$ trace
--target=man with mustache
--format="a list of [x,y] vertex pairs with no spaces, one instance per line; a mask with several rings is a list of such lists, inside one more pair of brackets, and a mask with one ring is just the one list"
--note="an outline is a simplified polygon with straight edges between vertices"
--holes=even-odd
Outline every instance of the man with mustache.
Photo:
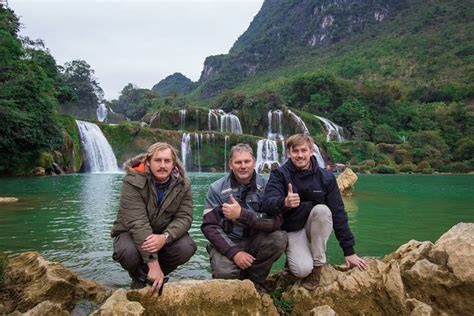
[[119,262],[132,278],[131,289],[143,288],[149,282],[152,286],[149,293],[157,292],[162,286],[165,281],[165,276],[189,260],[196,250],[196,245],[188,234],[192,221],[192,197],[190,180],[185,176],[185,172],[174,147],[166,143],[159,142],[150,146],[146,153],[137,156],[125,162],[124,167],[127,174],[124,178],[119,211],[111,233],[114,238],[114,246],[113,259]]
[[237,144],[231,148],[229,164],[230,173],[211,185],[206,198],[205,207],[201,229],[203,233],[210,242],[208,249],[213,277],[223,279],[251,279],[260,295],[265,292],[264,282],[269,274],[272,265],[285,250],[287,242],[286,232],[279,230],[283,219],[281,215],[269,216],[263,212],[261,206],[266,180],[255,172],[256,161],[251,147],[245,144]]
[[288,267],[291,273],[302,280],[301,285],[308,290],[313,290],[319,285],[322,267],[326,262],[326,245],[333,228],[345,257],[346,264],[364,269],[367,268],[367,262],[356,255],[354,249],[354,238],[349,228],[347,216],[335,177],[332,173],[319,167],[313,153],[314,140],[308,135],[297,134],[288,138],[286,144],[286,151],[289,159],[285,164],[272,172],[264,194],[263,207],[268,213],[276,215],[282,214],[284,219],[282,229],[288,232],[288,246],[286,252]]

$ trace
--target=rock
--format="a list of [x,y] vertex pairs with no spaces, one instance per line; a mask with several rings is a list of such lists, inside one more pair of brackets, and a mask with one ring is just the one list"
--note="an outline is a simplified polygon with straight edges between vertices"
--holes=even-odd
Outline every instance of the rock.
[[46,301],[42,302],[37,305],[32,309],[23,314],[25,316],[40,316],[47,315],[64,316],[68,316],[71,314],[66,310],[64,310],[60,304],[49,302],[51,301]]
[[340,191],[342,195],[348,196],[352,195],[352,192],[355,184],[358,178],[356,174],[349,168],[347,167],[337,178],[337,183]]
[[44,168],[42,167],[35,167],[33,170],[33,175],[38,176],[45,176],[46,174],[46,172]]
[[35,252],[26,252],[10,259],[5,270],[4,280],[4,287],[11,297],[15,298],[17,311],[24,312],[34,307],[38,304],[45,301],[49,301],[54,304],[58,304],[64,309],[71,310],[75,302],[85,299],[92,299],[100,303],[111,294],[111,290],[93,281],[79,279],[77,275],[58,263],[48,261]]
[[474,223],[459,223],[452,228],[438,239],[431,251],[430,256],[434,262],[444,266],[446,265],[458,280],[465,282],[474,283]]
[[410,313],[410,316],[431,316],[433,312],[433,311],[432,307],[422,302],[415,299],[407,299],[406,301],[407,307]]
[[401,270],[407,270],[411,268],[417,261],[427,258],[434,244],[428,241],[421,242],[414,240],[410,240],[409,242],[401,246],[394,252],[386,256],[383,260],[388,263],[393,260],[399,261],[398,262]]
[[144,314],[145,310],[143,306],[138,302],[132,302],[127,299],[127,291],[120,289],[112,294],[101,307],[100,309],[91,314],[91,316],[109,316],[118,315],[139,316]]
[[312,309],[309,313],[310,316],[333,316],[337,315],[333,309],[330,306],[326,305],[322,305],[324,306],[319,306]]
[[405,307],[405,292],[397,263],[387,264],[378,260],[370,259],[368,268],[365,272],[358,269],[341,269],[336,266],[325,266],[322,271],[321,282],[319,287],[313,291],[308,291],[302,287],[294,285],[283,294],[283,298],[293,302],[293,313],[298,314],[304,314],[311,310],[316,306],[327,305],[331,307],[337,314],[345,315],[356,314],[403,314]]
[[18,202],[19,199],[14,197],[0,197],[0,203],[11,203]]
[[127,294],[128,300],[138,302],[144,307],[147,315],[223,315],[231,313],[237,315],[278,315],[276,308],[273,304],[268,304],[268,297],[262,298],[257,292],[252,282],[248,280],[216,280],[209,280],[195,281],[189,280],[185,281],[168,283],[165,287],[162,296],[152,296],[148,294],[148,287],[137,291],[132,291]]

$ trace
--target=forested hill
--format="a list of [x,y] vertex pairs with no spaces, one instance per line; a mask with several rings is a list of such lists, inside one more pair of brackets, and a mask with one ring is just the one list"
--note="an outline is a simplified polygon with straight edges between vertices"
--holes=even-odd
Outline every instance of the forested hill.
[[174,73],[159,82],[153,86],[151,90],[158,93],[163,97],[166,97],[174,94],[179,95],[186,94],[190,92],[196,87],[195,83],[181,73]]
[[450,83],[454,82],[465,83],[472,82],[474,46],[474,6],[471,0],[422,1],[418,0],[387,1],[335,0],[330,1],[318,0],[266,0],[246,32],[241,35],[227,55],[210,56],[206,59],[200,80],[200,94],[205,97],[213,96],[224,90],[241,85],[243,90],[248,89],[247,81],[252,80],[251,85],[260,85],[280,76],[287,78],[303,73],[324,70],[346,79],[375,83],[384,83],[399,81],[408,86]]

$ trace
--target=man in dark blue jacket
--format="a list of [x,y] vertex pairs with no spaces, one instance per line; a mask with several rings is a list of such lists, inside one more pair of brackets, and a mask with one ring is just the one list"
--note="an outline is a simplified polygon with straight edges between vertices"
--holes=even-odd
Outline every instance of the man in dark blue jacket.
[[363,269],[367,268],[367,262],[356,255],[354,249],[354,238],[350,230],[343,202],[335,178],[333,174],[319,167],[313,154],[314,141],[309,135],[297,134],[288,138],[286,145],[288,160],[285,164],[272,172],[265,191],[262,208],[268,213],[274,215],[283,214],[283,221],[282,230],[287,230],[288,244],[286,252],[288,266],[291,272],[298,278],[303,279],[301,285],[309,290],[315,289],[319,284],[322,266],[326,263],[326,247],[327,241],[333,228],[344,254],[346,263],[350,266],[355,266]]

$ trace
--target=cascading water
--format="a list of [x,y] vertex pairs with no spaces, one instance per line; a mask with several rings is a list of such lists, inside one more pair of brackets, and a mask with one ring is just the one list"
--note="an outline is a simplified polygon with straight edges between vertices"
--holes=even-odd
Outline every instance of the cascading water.
[[185,126],[186,110],[187,109],[181,109],[179,110],[180,124],[180,130],[183,131],[184,131]]
[[241,124],[239,119],[236,115],[232,114],[226,114],[222,115],[220,119],[221,119],[220,131],[223,132],[229,132],[233,133],[242,134],[242,129]]
[[105,104],[101,103],[97,108],[96,112],[97,118],[97,119],[99,122],[103,122],[105,121],[107,117],[108,111],[107,106],[106,108]]
[[318,116],[315,115],[315,117],[322,121],[325,126],[326,132],[327,132],[326,139],[327,142],[334,140],[341,142],[345,140],[343,136],[342,137],[343,129],[343,128],[326,118]]
[[183,133],[181,143],[181,159],[186,171],[190,170],[190,166],[191,160],[190,162],[191,154],[191,149],[190,140],[191,138],[189,133]]
[[200,155],[201,157],[201,148],[202,138],[202,134],[194,133],[195,149],[195,166],[197,166],[197,171],[200,172],[201,172],[201,160]]
[[220,129],[220,117],[225,114],[222,110],[216,109],[210,109],[208,113],[208,129],[209,131],[218,130]]
[[80,135],[82,148],[85,156],[86,171],[93,173],[111,173],[120,172],[118,167],[116,158],[110,145],[100,129],[97,125],[92,123],[78,120],[76,120]]
[[[257,155],[256,168],[258,172],[265,170],[271,170],[274,165],[280,166],[280,161],[278,153],[278,147],[277,140],[281,141],[284,149],[284,137],[282,133],[282,111],[278,110],[273,111],[269,111],[267,115],[268,119],[268,129],[267,138],[257,141]],[[284,158],[284,150],[283,152],[282,161]]]
[[319,148],[315,143],[313,146],[313,154],[315,157],[317,161],[319,167],[324,168],[326,167],[325,164],[324,160],[319,149]]
[[229,138],[229,137],[227,134],[225,137],[224,155],[224,172],[227,172],[227,146]]

